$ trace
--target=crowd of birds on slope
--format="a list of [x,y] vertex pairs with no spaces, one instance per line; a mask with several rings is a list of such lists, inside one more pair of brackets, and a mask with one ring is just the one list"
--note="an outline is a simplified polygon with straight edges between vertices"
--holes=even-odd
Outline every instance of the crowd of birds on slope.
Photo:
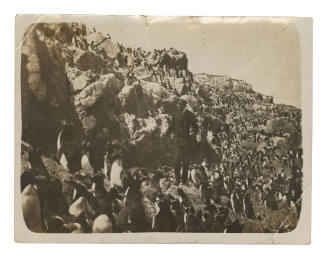
[[[228,109],[233,110],[235,104],[244,108],[243,116],[235,116],[233,121],[212,133],[217,150],[223,154],[220,163],[206,162],[205,158],[202,164],[194,163],[189,169],[189,185],[199,191],[202,203],[198,208],[193,205],[184,186],[178,186],[175,196],[170,190],[174,177],[174,170],[166,166],[162,167],[155,171],[137,167],[126,169],[120,151],[114,145],[109,148],[110,152],[102,160],[92,154],[86,145],[80,164],[84,170],[73,173],[66,182],[73,190],[71,200],[67,204],[62,192],[63,188],[60,181],[42,177],[38,171],[34,169],[32,163],[29,170],[24,171],[21,176],[21,184],[23,204],[23,212],[26,224],[31,230],[39,232],[144,232],[148,231],[165,232],[243,232],[243,217],[236,217],[232,222],[229,215],[232,210],[235,215],[260,220],[263,216],[254,212],[253,203],[261,204],[270,210],[287,209],[298,218],[301,208],[302,168],[302,157],[301,150],[291,150],[282,154],[266,135],[248,130],[249,126],[257,126],[269,118],[288,115],[293,120],[298,114],[291,113],[285,114],[282,109],[274,108],[261,116],[246,111],[249,103],[248,98],[226,94],[218,96],[219,100]],[[64,168],[70,171],[70,166],[61,150],[62,145],[69,149],[69,134],[72,134],[72,125],[66,125],[58,136],[59,161]],[[255,143],[266,143],[258,150],[240,148],[243,139],[251,140]],[[149,216],[143,203],[146,198],[155,208],[153,215]],[[207,131],[211,131],[210,122],[204,123]],[[274,169],[276,164],[282,168],[278,172]],[[284,226],[279,231],[287,231],[289,226]],[[290,173],[283,172],[284,168],[291,168]],[[57,200],[62,197],[60,206]]]

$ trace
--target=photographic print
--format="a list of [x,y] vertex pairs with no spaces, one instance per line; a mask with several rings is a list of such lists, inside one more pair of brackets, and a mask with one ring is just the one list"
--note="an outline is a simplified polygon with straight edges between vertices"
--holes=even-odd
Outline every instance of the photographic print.
[[124,16],[22,15],[16,17],[16,137],[15,202],[15,239],[20,242],[173,243],[309,243],[311,218],[311,119],[312,57],[312,20],[308,18],[245,18]]

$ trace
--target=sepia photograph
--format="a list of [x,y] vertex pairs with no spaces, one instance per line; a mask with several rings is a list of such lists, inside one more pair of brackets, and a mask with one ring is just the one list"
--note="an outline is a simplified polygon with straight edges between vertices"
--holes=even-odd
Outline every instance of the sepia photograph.
[[[16,17],[16,41],[20,43],[16,55],[16,115],[15,228],[36,236],[39,240],[52,233],[84,239],[85,233],[118,235],[127,232],[132,237],[137,233],[169,233],[173,235],[191,233],[194,240],[202,234],[219,234],[220,242],[236,233],[240,243],[248,241],[243,233],[270,234],[267,238],[294,233],[310,233],[311,183],[311,110],[312,64],[306,59],[312,57],[312,20],[304,18],[242,18],[127,16],[46,16],[21,15]],[[17,234],[19,240],[30,242],[23,234]],[[304,49],[304,42],[309,42],[308,48]],[[309,242],[307,234],[302,242]],[[214,244],[216,236],[210,236]]]

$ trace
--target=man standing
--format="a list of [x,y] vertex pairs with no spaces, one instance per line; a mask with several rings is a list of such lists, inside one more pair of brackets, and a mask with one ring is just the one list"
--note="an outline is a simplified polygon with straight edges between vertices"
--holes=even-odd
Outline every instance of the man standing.
[[175,176],[176,180],[175,184],[178,186],[180,182],[180,173],[182,167],[183,169],[182,176],[182,180],[183,184],[187,184],[188,169],[190,160],[190,149],[193,142],[198,131],[198,127],[196,118],[194,114],[190,111],[186,109],[187,102],[180,98],[177,102],[177,111],[173,114],[172,119],[166,134],[169,136],[172,132],[174,135],[174,150],[175,172]]

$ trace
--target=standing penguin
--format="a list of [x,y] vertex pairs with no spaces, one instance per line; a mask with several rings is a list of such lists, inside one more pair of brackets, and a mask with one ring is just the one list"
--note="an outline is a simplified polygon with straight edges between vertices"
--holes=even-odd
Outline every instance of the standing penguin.
[[287,200],[287,196],[285,193],[282,198],[281,204],[281,208],[284,209],[288,209],[289,207],[288,198]]
[[127,189],[125,194],[125,198],[124,205],[127,210],[129,213],[129,215],[133,230],[133,232],[144,232],[148,231],[148,223],[146,220],[145,208],[142,201],[142,194],[140,190],[141,185],[141,181],[139,179],[135,179],[133,178],[130,183],[130,185]]
[[255,217],[255,216],[251,200],[250,199],[250,194],[248,193],[246,193],[243,199],[243,204],[244,212],[247,218],[249,218],[254,219]]
[[27,228],[33,232],[39,233],[43,232],[42,227],[42,220],[40,202],[38,195],[34,186],[38,181],[37,177],[32,172],[26,171],[21,175],[21,185],[22,197],[21,195],[23,217]]
[[177,227],[177,224],[173,214],[172,213],[170,209],[170,203],[168,200],[162,199],[163,200],[157,199],[156,205],[157,211],[157,212],[153,220],[152,230],[155,232],[175,232]]
[[83,143],[82,146],[82,152],[81,165],[84,172],[89,172],[87,173],[93,174],[94,172],[94,170],[89,160],[88,143]]
[[185,230],[187,232],[196,232],[197,230],[197,222],[194,208],[192,206],[186,209],[184,216]]
[[210,188],[208,183],[206,182],[201,184],[199,189],[200,191],[200,197],[203,203],[207,205],[208,204],[210,203]]
[[236,191],[234,189],[231,195],[231,202],[232,208],[234,212],[234,213],[238,214],[242,213],[242,204],[239,193]]
[[298,218],[299,216],[297,208],[294,202],[291,200],[290,203],[290,214],[295,217]]
[[109,171],[107,170],[109,170],[108,167],[108,152],[106,152],[104,156],[104,163],[103,167],[102,172],[104,176],[108,176]]
[[237,218],[234,222],[225,229],[224,233],[241,233],[243,232],[243,228],[239,220]]
[[191,179],[193,183],[196,188],[199,188],[201,184],[205,182],[206,180],[206,175],[203,167],[199,167],[201,168],[195,168],[191,169],[190,174],[190,181]]
[[121,157],[117,155],[113,157],[113,162],[111,166],[110,177],[110,186],[113,187],[118,187],[122,189],[123,187],[122,175],[124,170],[123,165],[123,161]]
[[60,132],[58,136],[57,143],[57,158],[60,163],[65,169],[71,173],[73,173],[77,171],[82,169],[81,164],[81,156],[82,158],[81,150],[77,144],[75,137],[75,132],[74,128],[72,124],[65,124]]

